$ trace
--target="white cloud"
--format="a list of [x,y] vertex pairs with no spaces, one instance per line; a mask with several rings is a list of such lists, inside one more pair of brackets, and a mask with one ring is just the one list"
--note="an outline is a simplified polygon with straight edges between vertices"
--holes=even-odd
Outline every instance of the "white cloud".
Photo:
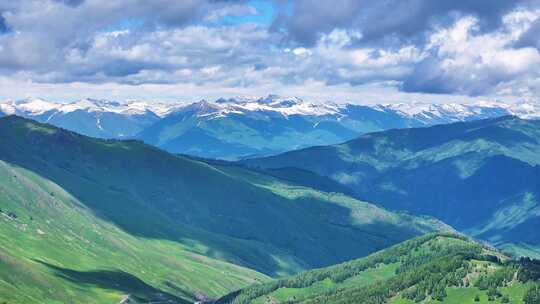
[[[284,33],[253,24],[219,25],[218,20],[225,17],[259,14],[252,6],[226,1],[189,0],[185,1],[161,0],[152,5],[143,0],[87,0],[78,6],[67,6],[55,1],[20,0],[20,4],[5,9],[0,3],[0,11],[11,31],[0,35],[0,75],[3,75],[1,97],[30,94],[34,95],[51,94],[66,97],[90,94],[94,97],[135,95],[144,97],[173,98],[173,93],[179,96],[213,95],[232,93],[258,95],[273,93],[308,95],[361,99],[360,94],[387,99],[392,96],[403,99],[406,94],[418,99],[421,92],[454,94],[461,99],[463,95],[518,96],[533,96],[538,93],[540,54],[534,46],[517,46],[516,43],[540,16],[540,11],[518,9],[504,15],[498,28],[488,31],[482,29],[481,19],[470,14],[457,15],[452,23],[428,27],[425,39],[409,40],[399,39],[362,43],[366,29],[341,23],[317,33],[314,43],[304,45],[290,42]],[[400,88],[411,93],[397,92]],[[383,94],[382,87],[389,93]]]
[[292,51],[295,55],[299,56],[310,55],[312,54],[310,50],[306,49],[307,48],[299,47],[301,48],[296,48],[293,50]]
[[540,71],[536,68],[540,63],[540,55],[537,49],[530,47],[515,47],[516,41],[540,14],[539,12],[519,12],[512,13],[504,18],[502,27],[494,32],[484,33],[479,31],[478,19],[471,17],[460,18],[451,28],[442,29],[431,35],[425,50],[428,54],[422,63],[416,66],[415,71],[406,83],[406,89],[410,91],[426,91],[456,93],[476,95],[489,94],[504,94],[508,91],[508,84],[527,86],[526,80],[540,77]]
[[227,6],[217,10],[210,12],[205,18],[206,21],[216,22],[225,17],[232,16],[256,15],[260,14],[254,6],[237,4],[235,5]]

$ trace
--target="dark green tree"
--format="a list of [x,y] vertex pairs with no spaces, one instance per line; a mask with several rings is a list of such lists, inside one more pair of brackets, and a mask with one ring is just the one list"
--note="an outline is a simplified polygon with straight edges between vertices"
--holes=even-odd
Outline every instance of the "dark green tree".
[[536,284],[530,288],[529,289],[526,293],[523,299],[524,304],[536,304],[540,303],[540,285]]

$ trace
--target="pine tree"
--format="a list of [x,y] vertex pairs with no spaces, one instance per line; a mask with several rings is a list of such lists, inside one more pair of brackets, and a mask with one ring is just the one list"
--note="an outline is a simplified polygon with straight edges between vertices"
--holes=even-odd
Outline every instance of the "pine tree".
[[526,293],[523,299],[524,303],[527,304],[536,304],[540,303],[540,287],[539,285],[535,285],[529,289]]

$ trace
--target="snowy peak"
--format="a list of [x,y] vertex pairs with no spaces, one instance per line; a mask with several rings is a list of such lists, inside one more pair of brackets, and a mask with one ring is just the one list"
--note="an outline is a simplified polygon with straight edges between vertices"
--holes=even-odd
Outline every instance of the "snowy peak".
[[61,113],[65,114],[77,111],[84,111],[90,113],[103,113],[108,112],[127,116],[153,114],[162,117],[167,115],[174,109],[186,105],[183,103],[176,103],[172,104],[156,102],[132,101],[122,102],[94,99],[83,99],[75,102],[67,103],[59,103],[47,101],[43,99],[36,98],[14,101],[6,101],[0,102],[0,111],[5,114],[9,115],[14,114],[30,117],[41,115],[47,113],[51,113],[55,114]]
[[379,109],[391,110],[403,117],[420,120],[426,123],[434,122],[452,122],[479,119],[509,115],[513,115],[525,119],[531,119],[540,118],[540,105],[532,103],[522,103],[510,104],[499,102],[480,101],[476,103],[464,104],[453,103],[441,104],[419,103],[407,103],[385,104],[378,105]]
[[172,114],[183,113],[181,114],[189,113],[187,114],[193,113],[199,117],[207,116],[211,114],[219,113],[227,107],[222,104],[214,102],[209,102],[203,99],[204,100],[187,105],[178,107],[178,108],[170,113]]
[[[106,101],[101,101],[89,99],[84,99],[73,103],[62,105],[56,109],[64,113],[68,113],[73,112],[79,110],[90,112],[104,112],[107,110],[104,106],[108,105]],[[111,103],[111,107],[113,106]]]
[[[156,103],[132,102],[120,102],[104,100],[90,99],[84,99],[70,103],[62,103],[50,102],[43,99],[25,99],[27,100],[9,101],[0,102],[0,116],[5,115],[16,115],[55,125],[64,128],[89,136],[107,138],[120,138],[133,137],[144,128],[160,119],[159,110],[161,110],[162,105]],[[163,116],[171,109],[167,106],[164,112]]]
[[40,115],[50,111],[54,110],[59,107],[60,104],[52,102],[47,101],[43,99],[37,98],[22,100],[14,101],[10,101],[3,103],[3,106],[10,109],[12,113],[10,114],[28,113],[32,115]]
[[[501,102],[485,101],[481,101],[474,103],[425,103],[421,102],[399,103],[388,103],[362,106],[385,112],[392,112],[406,119],[417,120],[426,124],[462,121],[487,118],[508,115],[514,115],[526,119],[540,118],[540,104],[530,103],[520,103],[510,104]],[[308,102],[296,97],[286,97],[275,95],[269,95],[265,97],[246,97],[220,98],[213,102],[209,102],[204,100],[179,109],[198,107],[201,114],[214,117],[221,117],[233,113],[242,114],[259,113],[264,112],[278,114],[285,116],[296,115],[308,115],[313,116],[336,115],[341,117],[346,116],[345,109],[359,106],[353,103],[339,104],[331,102],[319,103]]]
[[525,119],[536,119],[540,118],[540,104],[538,103],[528,103],[522,102],[524,103],[518,103],[507,109],[510,113],[511,114],[519,117]]
[[4,103],[0,103],[0,114],[3,113],[6,115],[12,115],[17,114],[17,111],[15,106],[10,103],[6,102]]
[[266,97],[260,98],[252,97],[221,98],[210,104],[214,110],[222,115],[226,115],[230,113],[235,113],[244,114],[265,112],[271,114],[278,114],[283,116],[298,115],[313,115],[317,116],[337,113],[336,107],[332,105],[318,104],[306,102],[297,97],[284,97],[276,95],[269,95]]
[[107,112],[120,114],[127,115],[142,115],[148,112],[154,112],[150,110],[150,105],[142,102],[120,103],[120,102],[104,100],[84,99],[79,101],[63,105],[58,108],[59,111],[65,113],[73,112],[79,110],[90,112]]
[[[132,100],[124,102],[94,99],[84,99],[70,103],[62,103],[52,102],[39,98],[0,102],[0,111],[4,114],[14,114],[32,118],[45,115],[49,116],[82,111],[96,115],[100,113],[113,113],[128,117],[152,115],[161,118],[176,113],[183,113],[194,112],[197,116],[212,119],[234,114],[243,115],[279,115],[285,117],[293,115],[318,116],[326,116],[347,117],[347,109],[358,107],[356,104],[316,103],[305,101],[297,97],[286,97],[275,95],[269,95],[265,97],[246,97],[220,98],[212,102],[205,100],[189,104],[184,102],[175,102],[169,103]],[[475,103],[448,103],[444,104],[412,102],[406,103],[391,103],[362,106],[383,112],[389,112],[404,118],[416,121],[424,125],[486,118],[507,115],[513,115],[527,119],[540,118],[540,104],[528,102],[516,103],[509,103],[486,101],[479,101]]]
[[[243,157],[247,155],[278,153],[315,145],[326,145],[344,142],[364,133],[397,128],[423,127],[432,125],[499,117],[507,115],[514,115],[525,119],[540,118],[540,105],[531,102],[509,103],[482,101],[471,103],[423,103],[419,102],[364,105],[352,103],[312,102],[296,97],[270,95],[265,97],[244,97],[220,98],[214,101],[202,100],[193,103],[175,102],[170,103],[134,100],[120,102],[96,99],[84,99],[69,103],[53,102],[38,98],[24,100],[0,102],[0,116],[13,114],[52,124],[88,136],[104,138],[138,138],[174,153],[192,154],[205,157],[226,158]],[[246,128],[250,130],[250,136],[231,136],[230,132],[245,132]],[[202,140],[191,134],[204,133],[207,138]],[[185,133],[197,128],[194,133]],[[225,125],[222,119],[228,118]]]
[[226,116],[230,114],[241,114],[245,115],[266,113],[269,114],[276,114],[286,116],[298,114],[299,115],[322,115],[332,113],[327,106],[307,103],[296,97],[288,98],[275,95],[269,95],[268,97],[262,98],[249,98],[245,97],[227,98],[220,98],[212,102],[206,100],[202,100],[185,106],[176,108],[173,113],[180,113],[195,112],[200,117],[216,118]]
[[298,106],[304,103],[303,100],[297,97],[282,97],[278,95],[268,95],[268,96],[264,98],[260,98],[255,101],[256,102],[260,104],[266,105],[277,108],[286,108],[291,107]]

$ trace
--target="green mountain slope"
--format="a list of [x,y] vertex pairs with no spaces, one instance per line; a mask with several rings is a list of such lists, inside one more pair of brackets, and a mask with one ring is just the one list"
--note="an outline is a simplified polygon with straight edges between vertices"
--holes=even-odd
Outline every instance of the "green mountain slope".
[[[355,192],[355,196],[364,200],[376,202],[384,207],[395,210],[405,210],[415,214],[426,214],[436,217],[458,229],[513,251],[535,256],[540,244],[539,234],[535,232],[540,222],[540,121],[524,121],[512,116],[495,119],[436,126],[427,128],[396,130],[368,134],[340,145],[309,148],[272,157],[244,161],[251,166],[270,169],[293,167],[312,172],[335,181]],[[298,178],[289,174],[289,179]]]
[[261,272],[271,276],[287,275],[310,268],[325,266],[367,254],[420,234],[437,230],[452,230],[447,226],[431,218],[389,212],[370,204],[339,194],[323,192],[285,182],[274,177],[226,164],[211,164],[189,158],[175,156],[136,141],[99,140],[13,116],[0,119],[0,208],[2,212],[0,219],[0,294],[8,301],[30,303],[45,299],[50,303],[76,302],[87,303],[107,303],[125,295],[148,300],[162,297],[191,300],[207,296],[216,297],[250,283],[267,279]]
[[325,268],[310,271],[288,278],[255,285],[235,292],[220,299],[216,303],[379,303],[476,303],[531,303],[536,303],[524,300],[533,297],[532,293],[536,292],[536,283],[540,278],[540,262],[527,260],[513,261],[498,252],[458,235],[448,234],[431,234],[407,241],[364,258]]
[[0,303],[115,303],[128,296],[133,300],[139,299],[143,301],[171,299],[179,303],[205,296],[215,297],[253,282],[268,279],[263,274],[207,257],[195,251],[195,244],[184,244],[157,239],[150,239],[133,236],[106,221],[100,219],[79,200],[51,181],[20,167],[0,161]]

